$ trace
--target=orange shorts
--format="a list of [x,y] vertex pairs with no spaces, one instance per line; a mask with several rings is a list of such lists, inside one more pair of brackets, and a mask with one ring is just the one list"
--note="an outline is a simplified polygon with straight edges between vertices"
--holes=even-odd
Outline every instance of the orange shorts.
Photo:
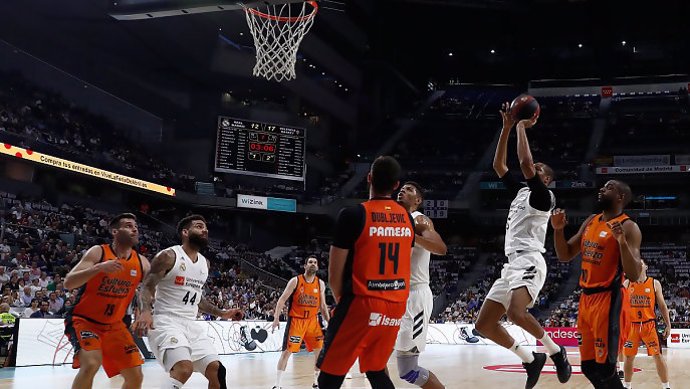
[[640,323],[632,323],[632,324],[624,350],[624,355],[632,357],[637,355],[640,341],[644,342],[647,349],[647,355],[652,356],[660,355],[662,353],[656,328],[656,323],[654,319],[649,321]]
[[311,352],[315,349],[321,349],[323,345],[323,333],[318,321],[317,317],[306,319],[297,318],[293,317],[289,317],[286,326],[282,349],[283,351],[288,350],[293,353],[299,352],[301,344],[304,341],[308,351]]
[[580,338],[579,347],[582,361],[594,360],[600,364],[608,363],[613,364],[617,363],[620,332],[621,306],[621,293],[619,288],[613,291],[607,291],[591,294],[581,293],[577,325]]
[[74,354],[72,367],[77,370],[80,366],[79,357],[79,350],[89,351],[100,350],[102,355],[102,365],[108,377],[116,376],[123,370],[143,365],[144,361],[131,334],[122,321],[111,325],[98,324],[80,317],[72,316],[65,319],[65,333],[73,346]]
[[338,376],[345,376],[359,357],[360,372],[383,370],[386,366],[395,344],[401,321],[406,309],[406,302],[391,302],[375,298],[356,297],[348,296],[343,297],[336,308],[334,316],[331,318],[325,339],[325,343],[317,362],[317,366],[326,373]]

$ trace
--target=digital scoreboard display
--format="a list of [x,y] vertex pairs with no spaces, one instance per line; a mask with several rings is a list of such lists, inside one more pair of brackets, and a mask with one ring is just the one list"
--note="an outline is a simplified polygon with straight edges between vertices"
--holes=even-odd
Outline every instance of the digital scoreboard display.
[[305,128],[301,128],[242,119],[220,116],[218,120],[215,165],[215,171],[221,172],[301,181],[305,178],[306,134]]

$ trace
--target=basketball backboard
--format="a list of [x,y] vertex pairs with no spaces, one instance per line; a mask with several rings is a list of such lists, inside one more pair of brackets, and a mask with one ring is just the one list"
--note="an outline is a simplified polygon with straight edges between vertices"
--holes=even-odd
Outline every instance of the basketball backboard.
[[277,5],[289,3],[298,3],[304,0],[274,0],[252,1],[242,2],[225,0],[209,1],[197,1],[189,2],[184,5],[165,2],[144,2],[132,0],[118,1],[115,6],[111,9],[110,16],[118,20],[142,20],[165,17],[178,16],[237,10],[242,10],[244,6],[250,7],[260,4],[266,4]]

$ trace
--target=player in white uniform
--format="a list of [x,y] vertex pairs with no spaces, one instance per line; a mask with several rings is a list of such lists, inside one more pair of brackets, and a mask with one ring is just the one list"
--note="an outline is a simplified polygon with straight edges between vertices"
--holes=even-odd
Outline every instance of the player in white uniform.
[[205,219],[197,214],[182,219],[178,225],[178,231],[183,245],[173,246],[158,253],[151,262],[151,270],[143,282],[144,286],[140,294],[140,313],[133,326],[140,336],[148,334],[149,343],[156,358],[170,376],[162,385],[161,389],[181,389],[194,371],[204,374],[208,380],[208,389],[226,389],[226,370],[219,360],[216,349],[203,328],[195,322],[199,311],[225,319],[240,320],[243,316],[242,311],[237,309],[223,310],[215,306],[203,297],[202,290],[208,278],[210,263],[199,251],[208,245],[208,232]]
[[499,323],[502,316],[507,313],[509,319],[532,335],[544,345],[557,369],[559,381],[563,384],[569,380],[572,369],[568,361],[565,349],[555,344],[533,316],[526,309],[533,307],[546,278],[546,264],[543,257],[546,232],[551,212],[555,207],[555,196],[546,188],[553,179],[553,170],[545,164],[533,162],[525,129],[535,125],[538,117],[520,121],[517,125],[517,152],[521,170],[527,182],[526,187],[519,183],[509,172],[506,163],[508,137],[514,124],[507,102],[501,111],[503,126],[499,139],[493,164],[494,169],[509,190],[516,194],[508,213],[505,238],[505,254],[508,258],[499,278],[490,289],[482,306],[475,327],[483,336],[512,351],[521,359],[527,373],[526,389],[532,389],[536,384],[546,360],[546,354],[530,352],[518,344]]
[[427,333],[430,319],[433,308],[433,296],[430,287],[430,279],[429,268],[431,253],[438,255],[446,255],[447,247],[440,236],[434,229],[433,221],[417,210],[423,200],[423,190],[420,185],[414,182],[406,182],[401,188],[397,199],[411,214],[415,223],[415,245],[412,250],[411,261],[410,294],[407,301],[406,311],[403,317],[395,346],[399,375],[401,379],[425,389],[444,389],[444,386],[432,372],[418,365],[418,356],[425,350]]

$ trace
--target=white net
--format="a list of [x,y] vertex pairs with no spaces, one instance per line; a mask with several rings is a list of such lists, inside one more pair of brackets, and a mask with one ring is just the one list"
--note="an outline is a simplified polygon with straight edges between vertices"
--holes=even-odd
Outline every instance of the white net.
[[318,7],[315,1],[302,2],[301,7],[290,4],[274,5],[267,4],[260,8],[245,8],[245,14],[256,48],[256,64],[253,69],[253,75],[278,82],[291,80],[296,78],[295,66],[300,43],[312,26]]

